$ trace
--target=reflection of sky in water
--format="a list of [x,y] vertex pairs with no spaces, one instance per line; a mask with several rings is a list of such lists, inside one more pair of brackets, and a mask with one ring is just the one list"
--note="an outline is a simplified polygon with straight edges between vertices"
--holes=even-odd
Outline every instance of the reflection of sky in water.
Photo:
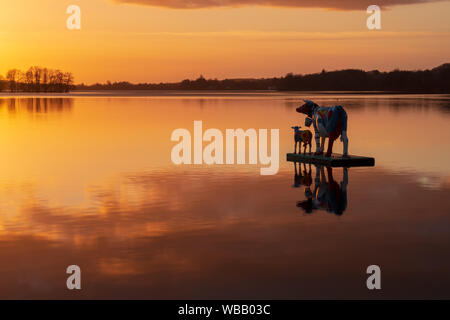
[[[294,113],[298,97],[277,95],[272,97],[212,98],[81,98],[40,101],[38,111],[36,99],[0,100],[0,146],[3,151],[0,181],[0,251],[2,255],[0,297],[69,297],[65,287],[65,266],[76,263],[82,267],[84,284],[83,297],[205,298],[277,298],[370,297],[362,282],[366,265],[377,263],[383,268],[384,297],[449,297],[450,286],[448,253],[449,249],[450,203],[447,196],[450,186],[448,101],[440,96],[431,97],[339,96],[339,103],[347,107],[350,120],[349,133],[351,153],[375,156],[376,168],[349,168],[347,208],[341,217],[319,210],[308,216],[296,203],[305,200],[304,188],[293,188],[294,165],[285,161],[285,153],[293,149],[291,125],[303,123],[303,117]],[[170,133],[178,127],[192,128],[193,120],[203,120],[204,128],[280,128],[280,172],[277,176],[261,177],[257,166],[176,167],[170,163]],[[318,103],[332,104],[338,97],[322,96],[316,99]],[[336,167],[332,173],[337,183],[342,181],[342,171]],[[341,143],[337,143],[335,151],[340,151]]]

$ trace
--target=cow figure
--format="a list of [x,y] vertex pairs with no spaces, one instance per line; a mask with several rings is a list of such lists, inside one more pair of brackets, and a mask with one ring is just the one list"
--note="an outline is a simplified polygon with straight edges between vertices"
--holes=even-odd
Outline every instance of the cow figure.
[[341,106],[325,107],[321,107],[312,101],[306,99],[304,104],[296,109],[297,112],[305,114],[310,118],[305,119],[308,126],[312,123],[315,131],[316,149],[314,155],[322,155],[324,152],[325,139],[329,137],[328,148],[325,156],[330,157],[332,154],[333,142],[340,136],[343,143],[343,157],[348,157],[347,117],[345,109]]
[[309,153],[311,153],[311,151],[312,133],[308,130],[300,130],[300,126],[293,126],[295,127],[290,127],[295,130],[294,131],[294,141],[295,139],[294,146],[294,153],[297,153],[297,144],[299,144],[299,153],[301,153],[302,142],[303,143],[304,151],[303,153],[306,154],[306,149],[309,144]]

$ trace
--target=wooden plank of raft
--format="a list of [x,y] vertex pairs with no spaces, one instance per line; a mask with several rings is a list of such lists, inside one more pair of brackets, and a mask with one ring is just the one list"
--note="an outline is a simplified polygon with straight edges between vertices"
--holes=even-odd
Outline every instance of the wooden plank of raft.
[[326,157],[323,155],[315,155],[307,153],[305,154],[301,154],[287,153],[287,161],[300,162],[310,163],[315,164],[319,164],[332,167],[344,167],[367,166],[375,166],[375,158],[367,157],[351,155],[344,157],[340,154],[334,154],[330,157]]

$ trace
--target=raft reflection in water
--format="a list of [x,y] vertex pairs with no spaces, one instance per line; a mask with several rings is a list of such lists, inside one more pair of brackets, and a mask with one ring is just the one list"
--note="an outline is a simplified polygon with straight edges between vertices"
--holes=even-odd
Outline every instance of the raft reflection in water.
[[[333,178],[333,167],[326,167],[327,174],[325,174],[325,167],[321,165],[313,165],[315,168],[315,172],[314,187],[312,176],[311,163],[307,167],[305,163],[299,162],[294,162],[295,175],[294,176],[294,187],[298,188],[305,185],[305,194],[306,200],[300,201],[297,202],[297,207],[301,208],[306,214],[311,214],[317,210],[324,210],[330,213],[340,216],[346,211],[347,203],[348,168],[343,167],[343,178],[339,185]],[[310,190],[312,186],[314,190]]]

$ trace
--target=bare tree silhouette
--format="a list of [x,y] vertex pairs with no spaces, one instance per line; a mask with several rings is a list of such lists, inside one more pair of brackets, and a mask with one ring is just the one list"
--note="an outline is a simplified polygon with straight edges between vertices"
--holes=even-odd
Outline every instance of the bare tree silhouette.
[[19,79],[19,75],[20,71],[16,69],[11,69],[13,70],[9,70],[6,75],[6,78],[9,83],[9,87],[11,92],[15,92],[17,89],[17,83]]
[[0,91],[9,90],[11,92],[68,92],[74,88],[74,78],[72,73],[59,70],[55,70],[34,66],[31,67],[25,72],[15,69],[9,70],[6,75],[6,80],[0,79]]

